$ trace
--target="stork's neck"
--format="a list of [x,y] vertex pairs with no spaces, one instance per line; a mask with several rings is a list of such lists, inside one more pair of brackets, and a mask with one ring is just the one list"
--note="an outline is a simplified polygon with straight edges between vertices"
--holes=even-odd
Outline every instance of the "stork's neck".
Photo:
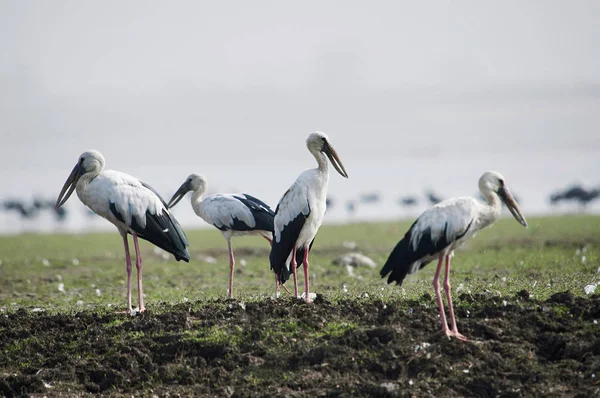
[[319,152],[312,152],[313,155],[317,161],[318,165],[318,171],[326,175],[329,175],[328,170],[329,164],[328,160],[326,156],[322,151],[317,151]]
[[486,203],[483,204],[484,208],[480,217],[483,222],[486,226],[490,224],[495,222],[500,216],[502,207],[502,203],[499,197],[495,192],[489,191],[481,192],[485,199]]
[[199,208],[202,202],[204,193],[205,193],[205,189],[203,188],[199,188],[199,189],[192,192],[191,201],[192,207],[198,216],[198,214]]

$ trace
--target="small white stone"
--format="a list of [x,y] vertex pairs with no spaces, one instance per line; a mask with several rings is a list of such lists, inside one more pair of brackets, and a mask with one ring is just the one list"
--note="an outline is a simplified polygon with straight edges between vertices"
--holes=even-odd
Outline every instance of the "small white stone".
[[211,256],[205,256],[203,259],[206,263],[213,264],[217,263],[217,259]]
[[346,285],[344,285],[342,289],[344,293],[348,293],[348,289]]
[[500,279],[504,282],[508,281],[507,280],[507,277],[503,277]]
[[101,296],[101,291],[98,287],[97,289],[96,287],[95,292],[97,296]]
[[183,297],[182,299],[182,303],[183,301],[184,303],[189,301],[187,297]]
[[242,258],[242,259],[239,260],[240,265],[245,267],[247,265],[247,261],[246,260]]
[[76,305],[81,306],[85,303],[81,300],[78,300],[76,303]]
[[38,307],[31,309],[31,312],[39,312],[43,311],[43,309]]
[[76,258],[73,258],[72,260],[72,264],[77,266],[78,265],[80,264],[80,260]]
[[352,241],[343,241],[342,246],[347,249],[351,250],[355,249],[357,245],[356,242]]
[[414,384],[412,379],[409,380],[409,385],[413,386],[412,385]]
[[42,258],[42,264],[47,267],[51,265],[50,261],[49,260],[44,258],[43,260]]
[[[309,296],[311,301],[315,299],[317,295],[316,293],[309,293]],[[306,292],[303,292],[301,296],[302,299],[305,299],[306,297]]]
[[507,302],[506,300],[503,300],[503,306],[505,306],[506,307],[508,303]]
[[584,290],[587,295],[590,295],[594,293],[596,289],[597,285],[598,284],[591,284],[586,286],[585,286]]
[[63,292],[65,292],[65,287],[64,283],[60,283],[58,286],[58,291]]
[[596,320],[593,321],[594,324],[598,324],[598,321]]
[[464,368],[463,373],[468,374],[469,373],[469,369],[465,369]]
[[369,294],[365,292],[364,294],[363,292],[363,297],[365,298],[369,298]]
[[586,256],[582,256],[581,258],[581,262],[584,263],[586,262]]

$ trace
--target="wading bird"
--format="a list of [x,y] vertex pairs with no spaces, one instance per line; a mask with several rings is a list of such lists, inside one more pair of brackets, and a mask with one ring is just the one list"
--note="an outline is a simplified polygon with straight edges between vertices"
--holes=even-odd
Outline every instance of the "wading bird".
[[[191,204],[195,213],[205,221],[221,231],[228,244],[230,263],[230,271],[228,297],[233,297],[233,278],[235,261],[231,243],[232,236],[249,235],[260,235],[272,244],[272,237],[274,213],[270,207],[259,199],[245,193],[235,194],[216,194],[203,198],[207,185],[206,177],[196,174],[191,174],[175,193],[167,206],[171,209],[184,197],[186,193],[192,191]],[[276,276],[276,288],[279,293],[279,284]]]
[[323,220],[326,208],[326,199],[329,175],[327,156],[335,168],[343,177],[349,178],[337,153],[331,145],[328,136],[321,132],[311,133],[306,141],[308,149],[316,159],[318,167],[314,169],[308,169],[301,173],[294,183],[281,198],[275,212],[274,225],[274,237],[270,257],[271,267],[278,276],[281,283],[285,283],[289,276],[290,270],[293,274],[295,296],[298,297],[296,269],[301,262],[304,266],[305,286],[305,301],[310,302],[308,263],[308,254],[318,230]]
[[165,202],[150,186],[131,176],[117,171],[104,170],[105,160],[100,152],[92,150],[82,154],[65,183],[58,197],[55,208],[60,208],[75,190],[80,200],[95,213],[114,224],[123,238],[126,259],[127,281],[127,313],[132,313],[131,284],[131,276],[132,266],[127,237],[127,233],[132,234],[136,253],[139,311],[144,312],[142,281],[142,261],[138,244],[138,237],[146,240],[174,255],[177,261],[182,260],[189,262],[190,256],[187,249],[188,241],[178,222],[170,212]]
[[[489,171],[483,174],[479,181],[479,190],[487,202],[483,202],[471,197],[462,197],[449,199],[439,203],[426,211],[416,220],[404,237],[395,247],[380,272],[382,278],[389,274],[388,283],[395,282],[400,286],[407,274],[413,274],[433,260],[438,259],[437,269],[433,280],[433,284],[440,313],[443,333],[449,337],[455,337],[461,340],[467,340],[457,329],[451,298],[450,281],[450,262],[454,250],[467,240],[475,236],[477,232],[493,224],[500,216],[503,201],[518,222],[527,228],[527,223],[513,197],[505,184],[505,179],[500,173]],[[448,328],[438,281],[444,260],[446,264],[444,287],[448,304],[451,323],[451,329]]]

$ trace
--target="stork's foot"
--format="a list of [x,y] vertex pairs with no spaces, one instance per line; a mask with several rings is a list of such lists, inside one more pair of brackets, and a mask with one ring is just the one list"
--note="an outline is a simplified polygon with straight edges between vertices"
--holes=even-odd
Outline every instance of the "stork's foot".
[[463,335],[456,330],[452,331],[450,331],[453,335],[453,337],[457,338],[457,339],[462,341],[467,342],[469,341],[467,337]]
[[469,341],[467,337],[463,335],[456,330],[450,330],[449,328],[447,329],[442,330],[442,334],[446,335],[448,339],[455,338],[461,341],[469,342],[467,341]]
[[304,292],[300,298],[304,300],[304,301],[308,303],[312,303],[313,299],[315,299],[317,295],[315,294],[317,293],[309,293],[308,297],[306,294],[306,292]]

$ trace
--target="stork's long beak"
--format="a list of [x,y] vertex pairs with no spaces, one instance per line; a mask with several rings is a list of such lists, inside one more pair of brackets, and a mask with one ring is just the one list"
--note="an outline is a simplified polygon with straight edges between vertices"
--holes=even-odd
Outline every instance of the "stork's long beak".
[[57,200],[55,207],[57,209],[61,207],[66,202],[73,192],[75,190],[77,182],[83,173],[82,174],[83,168],[81,167],[81,163],[77,163],[77,164],[73,169],[62,188]]
[[521,212],[516,201],[510,192],[507,187],[504,186],[499,189],[498,194],[501,199],[506,205],[512,214],[518,222],[527,228],[528,226],[527,222]]
[[334,167],[339,174],[348,179],[348,175],[337,153],[333,147],[327,142],[324,146],[323,151],[328,157]]
[[167,207],[170,208],[174,207],[185,195],[185,194],[191,190],[189,183],[189,181],[185,181],[179,188],[172,197],[169,202]]

